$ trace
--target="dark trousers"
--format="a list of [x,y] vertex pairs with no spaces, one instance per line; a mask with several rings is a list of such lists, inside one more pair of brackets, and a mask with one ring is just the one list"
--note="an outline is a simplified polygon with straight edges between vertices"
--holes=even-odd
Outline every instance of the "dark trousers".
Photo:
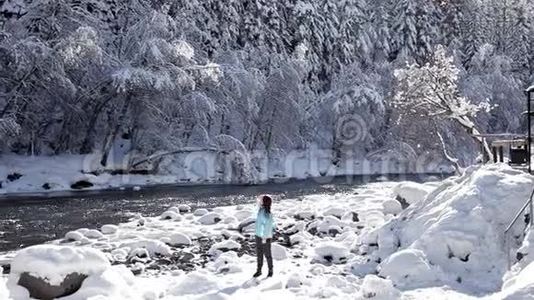
[[261,271],[263,266],[263,256],[265,256],[269,270],[270,271],[274,270],[273,269],[273,264],[271,252],[271,239],[266,239],[266,243],[262,243],[262,238],[256,236],[255,240],[256,244],[257,266],[257,271]]

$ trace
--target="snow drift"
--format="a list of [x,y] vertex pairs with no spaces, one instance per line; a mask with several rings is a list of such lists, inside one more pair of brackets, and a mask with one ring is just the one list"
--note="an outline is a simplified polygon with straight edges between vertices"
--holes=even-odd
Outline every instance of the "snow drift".
[[[375,261],[381,262],[378,267],[379,275],[390,279],[399,288],[408,289],[447,285],[457,289],[479,294],[494,292],[501,287],[504,275],[507,270],[507,256],[504,244],[504,231],[507,225],[528,198],[532,190],[533,178],[525,173],[514,170],[505,165],[494,165],[469,168],[463,176],[450,178],[420,201],[415,202],[398,216],[378,229],[364,235],[360,239],[375,249],[371,254]],[[519,234],[524,227],[523,223],[514,228]]]

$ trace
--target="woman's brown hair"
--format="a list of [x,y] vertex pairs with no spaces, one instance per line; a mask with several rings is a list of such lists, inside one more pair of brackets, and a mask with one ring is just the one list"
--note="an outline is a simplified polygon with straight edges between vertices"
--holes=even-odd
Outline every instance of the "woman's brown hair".
[[262,206],[266,211],[269,215],[271,212],[272,199],[271,197],[267,195],[263,195],[261,199],[262,199]]

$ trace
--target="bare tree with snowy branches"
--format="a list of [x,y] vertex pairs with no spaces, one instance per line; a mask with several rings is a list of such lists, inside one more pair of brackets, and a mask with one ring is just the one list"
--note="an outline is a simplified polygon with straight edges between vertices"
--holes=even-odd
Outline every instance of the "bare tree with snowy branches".
[[471,103],[469,100],[461,95],[458,88],[459,69],[454,64],[453,57],[448,56],[444,47],[438,45],[431,61],[421,66],[417,64],[412,64],[403,69],[399,69],[395,71],[395,76],[397,80],[398,86],[394,101],[396,106],[412,112],[416,111],[427,117],[434,118],[448,119],[452,120],[464,128],[469,135],[478,143],[480,144],[487,158],[491,158],[492,154],[485,140],[480,137],[480,132],[473,120],[477,113],[483,111],[489,112],[491,108],[490,104],[485,101],[478,104]]

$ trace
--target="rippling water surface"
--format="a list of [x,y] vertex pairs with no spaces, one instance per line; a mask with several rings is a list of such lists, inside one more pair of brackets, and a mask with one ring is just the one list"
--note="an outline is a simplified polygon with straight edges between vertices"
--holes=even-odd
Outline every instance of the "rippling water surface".
[[[0,198],[0,252],[12,250],[60,238],[68,231],[80,228],[98,228],[105,224],[114,224],[127,221],[134,214],[139,213],[149,217],[160,214],[169,207],[178,204],[188,204],[194,209],[200,207],[212,207],[254,202],[256,195],[266,193],[274,195],[278,199],[299,197],[311,194],[324,193],[346,192],[364,183],[377,180],[379,176],[357,176],[355,177],[339,177],[319,180],[315,179],[251,186],[208,185],[202,186],[164,186],[144,188],[139,191],[127,190],[112,190],[99,192],[67,193],[59,193],[43,195],[30,195],[5,198]],[[388,180],[404,180],[425,181],[431,174],[424,175],[401,175],[389,176]]]

